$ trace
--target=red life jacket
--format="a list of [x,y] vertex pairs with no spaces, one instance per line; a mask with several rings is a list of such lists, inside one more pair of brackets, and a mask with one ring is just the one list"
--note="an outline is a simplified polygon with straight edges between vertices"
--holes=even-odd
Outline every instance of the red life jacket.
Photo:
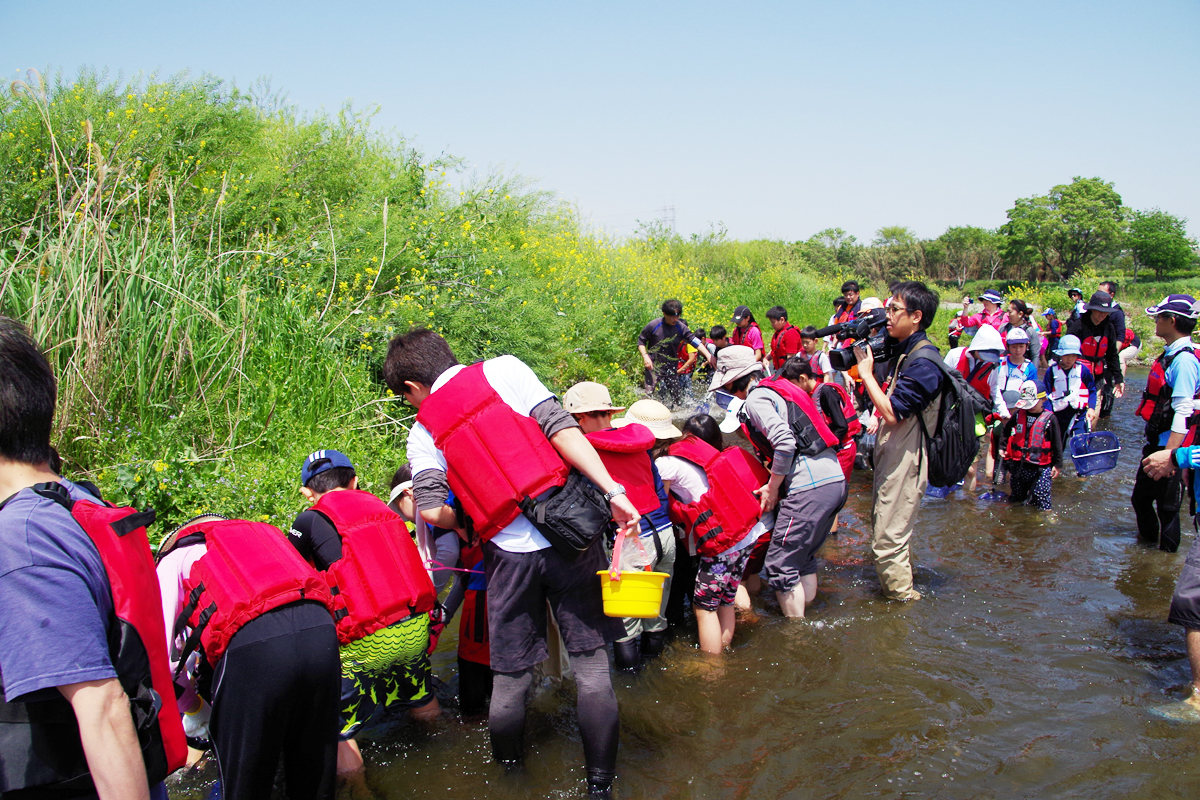
[[333,596],[333,614],[340,644],[348,644],[409,616],[430,611],[436,603],[434,588],[405,522],[382,501],[368,492],[355,490],[340,490],[325,493],[312,508],[329,519],[341,538],[342,556],[323,573]]
[[695,536],[699,555],[711,557],[724,552],[742,540],[761,517],[761,504],[754,491],[768,482],[771,473],[745,450],[736,446],[719,451],[691,434],[670,447],[670,454],[689,461],[705,471],[709,482],[709,489],[698,501],[687,504],[672,496],[670,504],[671,519]]
[[1124,349],[1133,344],[1136,335],[1131,327],[1127,327],[1124,334],[1122,341],[1120,344],[1119,349]]
[[[839,447],[839,441],[829,428],[810,396],[796,385],[783,378],[770,378],[759,382],[755,389],[762,388],[770,390],[782,396],[786,402],[790,426],[797,443],[796,455],[815,456],[827,449]],[[743,408],[741,415],[742,428],[751,442],[760,458],[770,464],[774,450],[767,437],[750,424]]]
[[194,563],[184,586],[188,599],[175,624],[175,638],[189,625],[193,630],[180,653],[177,675],[181,673],[191,652],[199,646],[210,664],[216,666],[233,637],[242,626],[266,612],[285,605],[303,600],[319,602],[333,612],[334,602],[327,584],[320,574],[304,560],[278,529],[268,524],[243,520],[214,520],[196,524],[180,534],[176,547],[205,543],[207,552]]
[[1028,410],[1018,410],[1016,422],[1007,442],[1004,459],[1012,461],[1021,461],[1040,466],[1049,466],[1053,458],[1053,448],[1051,440],[1046,435],[1046,427],[1054,415],[1052,411],[1046,409],[1030,424]]
[[[822,385],[832,388],[839,397],[842,407],[842,412],[847,422],[847,434],[838,442],[841,446],[845,445],[861,432],[862,426],[850,395],[843,387],[836,383],[831,382]],[[829,422],[822,412],[822,418]],[[823,390],[819,386],[818,391]]]
[[957,369],[970,386],[976,390],[984,398],[990,400],[992,396],[992,389],[990,385],[990,376],[997,365],[977,358],[974,368],[969,366],[968,352],[964,347],[957,365]]
[[661,507],[661,502],[656,491],[651,459],[648,452],[655,445],[656,437],[648,427],[637,423],[633,423],[625,426],[586,434],[586,438],[592,443],[613,479],[625,487],[627,496],[642,516]]
[[825,373],[820,361],[820,357],[824,351],[819,351],[809,356],[809,363],[813,371],[813,378],[821,382],[826,382]]
[[[1174,414],[1171,404],[1172,388],[1166,382],[1166,372],[1173,360],[1181,354],[1186,353],[1193,358],[1197,357],[1193,347],[1186,347],[1168,356],[1164,352],[1155,360],[1147,380],[1147,385],[1137,409],[1136,413],[1147,422],[1145,432],[1148,440],[1156,444],[1159,436],[1170,429]],[[1188,428],[1192,428],[1200,418],[1200,407],[1197,407],[1188,422]],[[1200,400],[1200,389],[1195,397]]]
[[422,403],[417,419],[432,435],[448,464],[447,478],[450,487],[473,522],[475,530],[485,541],[490,540],[521,513],[519,503],[529,497],[535,498],[551,489],[564,485],[569,470],[533,418],[519,414],[500,397],[487,381],[482,362],[463,369]]
[[733,331],[729,336],[731,344],[736,345],[746,345],[746,340],[751,329],[759,329],[761,339],[761,330],[756,322],[752,322],[744,328],[735,327]]
[[689,344],[686,342],[680,342],[677,353],[678,360],[680,365],[676,374],[683,375],[691,375],[694,369],[695,362],[688,366],[689,355],[688,350]]
[[783,329],[774,333],[771,342],[771,353],[772,365],[776,370],[783,366],[789,356],[794,354],[779,353],[783,346],[783,337],[789,331],[793,331],[797,330],[794,325],[788,324]]
[[1105,365],[1105,359],[1109,344],[1108,336],[1101,335],[1092,335],[1081,339],[1081,359],[1092,371],[1094,378],[1098,379],[1102,376]]
[[[33,491],[66,507],[97,549],[108,579],[114,609],[107,633],[111,659],[122,688],[126,692],[149,783],[153,786],[185,764],[186,742],[170,673],[160,594],[145,527],[154,520],[154,510],[138,513],[135,509],[73,500],[64,485],[54,482],[31,487]],[[65,698],[55,692],[53,697],[31,703],[16,702],[0,703],[0,791],[77,787],[82,794],[94,792],[74,712]]]
[[486,581],[483,564],[482,542],[478,542],[473,546],[462,550],[460,557],[463,567],[472,571],[466,578],[466,587],[460,613],[460,622],[458,655],[465,660],[485,665],[490,665],[490,640],[487,619],[487,604]]

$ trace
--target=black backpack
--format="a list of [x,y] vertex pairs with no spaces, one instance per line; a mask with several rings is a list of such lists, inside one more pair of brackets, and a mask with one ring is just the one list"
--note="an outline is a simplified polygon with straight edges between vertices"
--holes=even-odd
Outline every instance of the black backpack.
[[936,347],[929,345],[920,345],[909,354],[906,367],[918,359],[924,359],[936,364],[943,376],[940,393],[941,400],[935,436],[926,429],[923,413],[918,412],[917,417],[924,443],[924,453],[929,458],[928,475],[929,484],[936,487],[951,487],[965,478],[979,451],[979,442],[975,430],[977,413],[985,413],[991,410],[992,404],[969,385],[958,370],[947,366]]

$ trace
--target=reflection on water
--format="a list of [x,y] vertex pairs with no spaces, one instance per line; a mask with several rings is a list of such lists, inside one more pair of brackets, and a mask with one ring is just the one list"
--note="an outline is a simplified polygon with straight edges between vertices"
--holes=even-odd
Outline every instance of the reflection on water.
[[[1146,375],[1144,370],[1131,374],[1131,388],[1106,426],[1118,433],[1125,448],[1117,470],[1085,479],[1066,477],[1055,482],[1052,513],[955,497],[925,501],[915,539],[916,582],[926,599],[906,606],[879,600],[873,568],[863,561],[869,535],[870,474],[856,474],[840,534],[824,547],[820,594],[807,622],[790,623],[771,615],[754,627],[739,626],[731,654],[718,666],[700,655],[691,636],[676,640],[661,661],[636,678],[616,677],[622,720],[618,791],[620,797],[724,798],[947,797],[1200,797],[1199,731],[1149,717],[1142,707],[1178,698],[1189,677],[1179,629],[1164,622],[1171,593],[1190,540],[1172,555],[1137,544],[1129,500],[1142,427],[1131,418]],[[379,798],[581,797],[582,756],[569,687],[542,692],[531,715],[529,772],[519,779],[506,779],[490,761],[486,727],[449,718],[434,732],[408,726],[366,751],[371,787]],[[454,671],[454,637],[446,635],[435,658],[435,671],[449,681]]]

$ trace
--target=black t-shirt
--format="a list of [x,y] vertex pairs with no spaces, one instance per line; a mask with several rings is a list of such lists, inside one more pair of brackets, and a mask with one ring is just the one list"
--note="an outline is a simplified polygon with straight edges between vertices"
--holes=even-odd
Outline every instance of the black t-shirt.
[[685,321],[680,319],[672,326],[666,325],[660,316],[647,324],[638,336],[638,344],[646,347],[647,351],[655,365],[660,369],[677,367],[680,361],[679,352],[681,343],[691,340],[694,336]]
[[310,509],[303,512],[296,518],[288,535],[288,539],[302,556],[319,570],[325,570],[342,557],[342,548],[340,536],[330,519],[316,509]]

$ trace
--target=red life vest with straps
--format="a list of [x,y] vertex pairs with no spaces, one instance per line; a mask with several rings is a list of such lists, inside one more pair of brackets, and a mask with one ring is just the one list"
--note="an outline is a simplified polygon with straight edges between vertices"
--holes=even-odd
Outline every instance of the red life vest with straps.
[[490,640],[487,619],[487,604],[486,581],[483,563],[482,543],[477,541],[473,546],[463,548],[460,557],[462,567],[472,571],[466,577],[466,586],[460,613],[460,621],[458,655],[465,660],[484,665],[490,664]]
[[348,644],[409,616],[430,611],[436,603],[434,588],[405,522],[382,501],[368,492],[355,490],[339,490],[325,493],[312,508],[330,519],[341,540],[342,556],[323,573],[333,596],[333,614],[340,644]]
[[[850,395],[840,384],[830,382],[821,385],[828,388],[817,387],[817,391],[828,391],[832,389],[838,396],[841,403],[843,415],[847,422],[847,434],[838,442],[843,447],[862,431],[862,426]],[[828,424],[829,420],[822,413],[822,417]]]
[[770,472],[746,450],[734,446],[719,452],[706,442],[690,435],[670,447],[670,454],[688,461],[703,469],[709,481],[709,490],[699,499],[687,505],[672,495],[670,503],[670,518],[694,536],[699,555],[711,557],[724,552],[742,540],[761,517],[761,503],[753,491],[768,483]]
[[448,464],[447,476],[449,485],[473,523],[475,531],[487,542],[521,514],[519,503],[528,497],[534,498],[565,483],[569,470],[534,419],[518,413],[501,398],[487,381],[482,362],[462,369],[422,403],[416,419],[430,432]]
[[1102,335],[1092,335],[1081,339],[1081,358],[1092,371],[1094,378],[1099,379],[1103,373],[1105,366],[1105,360],[1109,345],[1109,337]]
[[761,330],[756,322],[751,322],[744,328],[735,327],[733,331],[728,337],[732,345],[747,345],[746,341],[749,334],[750,330],[755,329],[759,330],[761,340]]
[[188,600],[175,623],[174,637],[178,637],[185,627],[193,628],[180,654],[177,675],[181,673],[191,652],[200,646],[209,663],[215,666],[223,655],[233,637],[242,626],[266,612],[300,600],[319,602],[333,613],[334,601],[328,586],[320,574],[304,560],[278,529],[268,524],[243,520],[213,520],[198,523],[181,532],[175,548],[203,543],[208,550],[193,565],[183,584]]
[[1053,416],[1053,412],[1045,409],[1031,424],[1028,410],[1019,410],[1014,428],[1008,439],[1005,451],[1005,460],[1021,461],[1040,466],[1049,466],[1053,458],[1053,445],[1046,433],[1046,428]]
[[[128,701],[149,784],[154,785],[185,764],[187,747],[170,672],[160,593],[145,529],[154,519],[153,509],[140,513],[132,508],[74,500],[64,485],[54,482],[32,486],[34,492],[67,508],[100,554],[111,592],[113,615],[108,622],[108,639],[111,661]],[[31,703],[0,702],[0,791],[78,788],[80,794],[95,793],[74,712],[67,700],[56,692],[53,697]]]
[[627,497],[642,516],[661,507],[661,502],[656,491],[651,459],[648,452],[656,442],[655,434],[645,425],[632,423],[626,426],[586,434],[586,437],[596,450],[612,478],[625,487]]
[[[753,391],[762,388],[775,392],[785,399],[788,410],[789,423],[797,444],[796,456],[815,456],[827,449],[839,447],[839,441],[829,428],[810,396],[796,385],[784,378],[769,378],[758,383]],[[775,449],[765,435],[751,425],[744,409],[738,414],[743,429],[760,458],[770,464]]]
[[819,351],[809,356],[809,363],[813,372],[813,378],[821,382],[826,382],[824,369],[820,361],[820,357],[824,351]]
[[957,368],[969,385],[977,391],[984,398],[990,400],[992,396],[992,389],[990,385],[990,377],[997,365],[977,358],[974,368],[969,366],[968,350],[964,349],[960,356]]
[[[1145,432],[1148,439],[1156,444],[1159,436],[1170,429],[1174,415],[1174,411],[1171,405],[1172,389],[1166,381],[1166,372],[1175,358],[1185,353],[1190,357],[1197,358],[1193,347],[1185,347],[1167,357],[1165,352],[1156,359],[1149,374],[1146,387],[1136,413],[1147,422]],[[1187,425],[1190,430],[1200,418],[1200,407],[1196,407]],[[1197,390],[1196,399],[1200,399],[1200,389]],[[1188,440],[1192,438],[1189,431]]]

